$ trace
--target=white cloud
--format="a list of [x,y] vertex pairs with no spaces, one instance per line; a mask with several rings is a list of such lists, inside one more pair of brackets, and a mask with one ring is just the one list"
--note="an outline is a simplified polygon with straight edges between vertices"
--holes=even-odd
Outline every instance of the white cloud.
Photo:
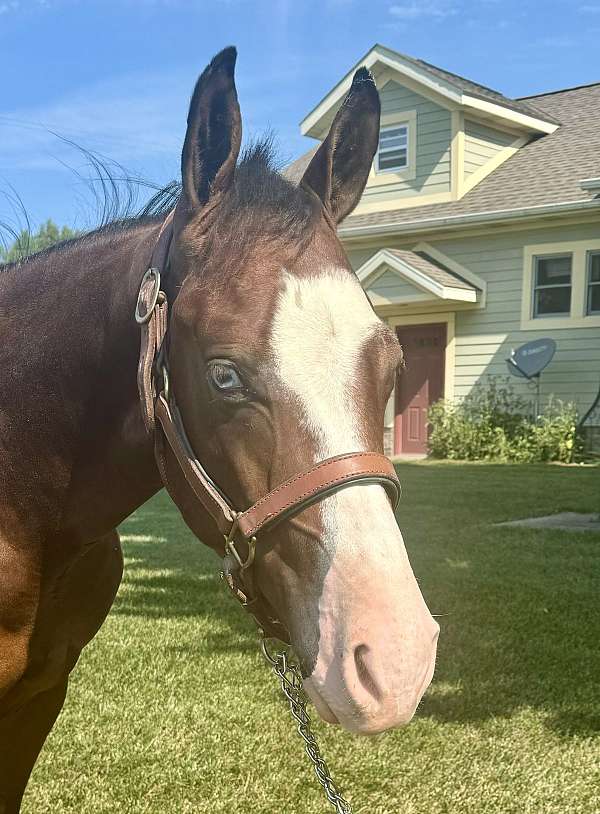
[[3,15],[13,11],[18,11],[20,4],[19,0],[10,0],[10,2],[4,2],[0,3],[0,15]]
[[439,20],[458,14],[458,8],[449,2],[444,2],[444,0],[410,0],[410,2],[393,5],[389,7],[389,13],[397,19],[405,22],[427,17]]
[[[4,2],[0,2],[0,16],[12,12],[18,12],[22,15],[26,15],[39,9],[51,9],[51,0],[4,0]],[[57,0],[52,0],[53,4],[57,2]]]
[[556,35],[552,36],[541,37],[540,44],[546,47],[553,48],[567,48],[572,46],[576,43],[573,38],[566,35]]
[[180,150],[185,128],[186,108],[194,80],[163,76],[134,75],[102,82],[62,97],[42,106],[0,111],[0,130],[2,145],[0,165],[11,168],[56,167],[56,160],[64,160],[66,154],[72,152],[55,134],[75,142],[86,148],[107,155],[119,162],[139,161],[149,157],[176,156]]
[[[56,135],[119,163],[133,171],[154,177],[156,172],[170,176],[177,173],[186,124],[187,108],[197,74],[181,68],[167,72],[124,75],[90,85],[37,106],[8,109],[0,107],[0,172],[19,170],[61,170],[61,164],[82,166],[82,155]],[[288,91],[291,78],[297,79],[302,67],[289,57],[287,64],[280,69],[269,94],[265,94],[264,75],[249,76],[240,70],[237,84],[242,110],[245,138],[253,138],[271,127],[276,132],[283,157],[287,159],[302,150],[303,142],[297,131],[297,110],[295,101]]]

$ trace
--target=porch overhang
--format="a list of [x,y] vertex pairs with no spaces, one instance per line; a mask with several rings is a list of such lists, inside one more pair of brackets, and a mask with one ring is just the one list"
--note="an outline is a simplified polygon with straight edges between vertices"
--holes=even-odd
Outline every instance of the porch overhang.
[[407,305],[412,303],[447,304],[478,304],[481,299],[481,290],[424,252],[384,248],[378,251],[357,270],[357,276],[374,306],[393,305]]

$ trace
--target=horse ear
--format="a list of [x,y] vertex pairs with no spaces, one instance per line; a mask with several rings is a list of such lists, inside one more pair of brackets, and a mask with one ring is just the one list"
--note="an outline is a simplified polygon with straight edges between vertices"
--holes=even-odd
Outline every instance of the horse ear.
[[182,204],[189,211],[194,211],[206,205],[210,199],[225,192],[232,182],[241,142],[241,118],[234,78],[234,71],[237,54],[235,47],[228,47],[215,56],[198,80],[191,99],[187,122],[187,128],[182,155]]
[[300,185],[316,194],[335,222],[339,223],[355,208],[364,189],[378,144],[380,116],[380,99],[373,77],[369,70],[363,67],[355,73],[350,90],[336,115],[326,138],[317,151],[305,172]]

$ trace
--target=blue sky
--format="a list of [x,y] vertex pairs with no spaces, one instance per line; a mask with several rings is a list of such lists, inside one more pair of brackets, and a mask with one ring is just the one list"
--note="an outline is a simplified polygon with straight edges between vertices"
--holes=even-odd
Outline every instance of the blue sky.
[[0,221],[15,221],[10,200],[13,188],[20,194],[34,224],[52,216],[58,222],[84,227],[94,224],[93,198],[74,172],[87,173],[82,156],[54,134],[59,135],[121,163],[130,171],[160,184],[176,177],[189,96],[197,76],[213,54],[229,43],[238,46],[237,80],[246,138],[270,128],[276,133],[282,159],[291,160],[311,145],[299,135],[298,122],[375,42],[421,58],[517,97],[600,80],[597,45],[600,32],[600,0],[373,0],[106,0],[0,0]]

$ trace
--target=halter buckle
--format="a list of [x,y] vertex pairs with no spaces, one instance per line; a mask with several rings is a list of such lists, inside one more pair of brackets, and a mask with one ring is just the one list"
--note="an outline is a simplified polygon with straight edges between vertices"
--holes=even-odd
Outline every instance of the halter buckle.
[[[151,318],[159,298],[161,278],[159,269],[155,267],[149,267],[145,273],[142,279],[139,290],[134,313],[136,322],[141,325],[146,324]],[[146,285],[150,280],[152,284],[151,296],[147,306],[144,297],[144,290]],[[144,312],[140,311],[142,306],[145,308]]]
[[[244,562],[240,556],[235,546],[234,538],[239,526],[239,513],[234,511],[232,525],[228,534],[224,535],[225,543],[225,554],[220,575],[238,601],[247,609],[258,600],[250,595],[244,585],[243,572],[251,566],[255,558],[256,539],[255,535],[247,541],[248,547],[248,556]],[[239,580],[237,583],[234,573],[239,570],[240,574]]]
[[251,566],[255,558],[256,544],[256,537],[254,536],[247,540],[248,550],[248,555],[245,562],[240,556],[235,546],[235,536],[239,527],[239,512],[234,512],[232,525],[227,535],[224,535],[225,541],[225,556],[229,554],[233,557],[239,568],[243,572]]

